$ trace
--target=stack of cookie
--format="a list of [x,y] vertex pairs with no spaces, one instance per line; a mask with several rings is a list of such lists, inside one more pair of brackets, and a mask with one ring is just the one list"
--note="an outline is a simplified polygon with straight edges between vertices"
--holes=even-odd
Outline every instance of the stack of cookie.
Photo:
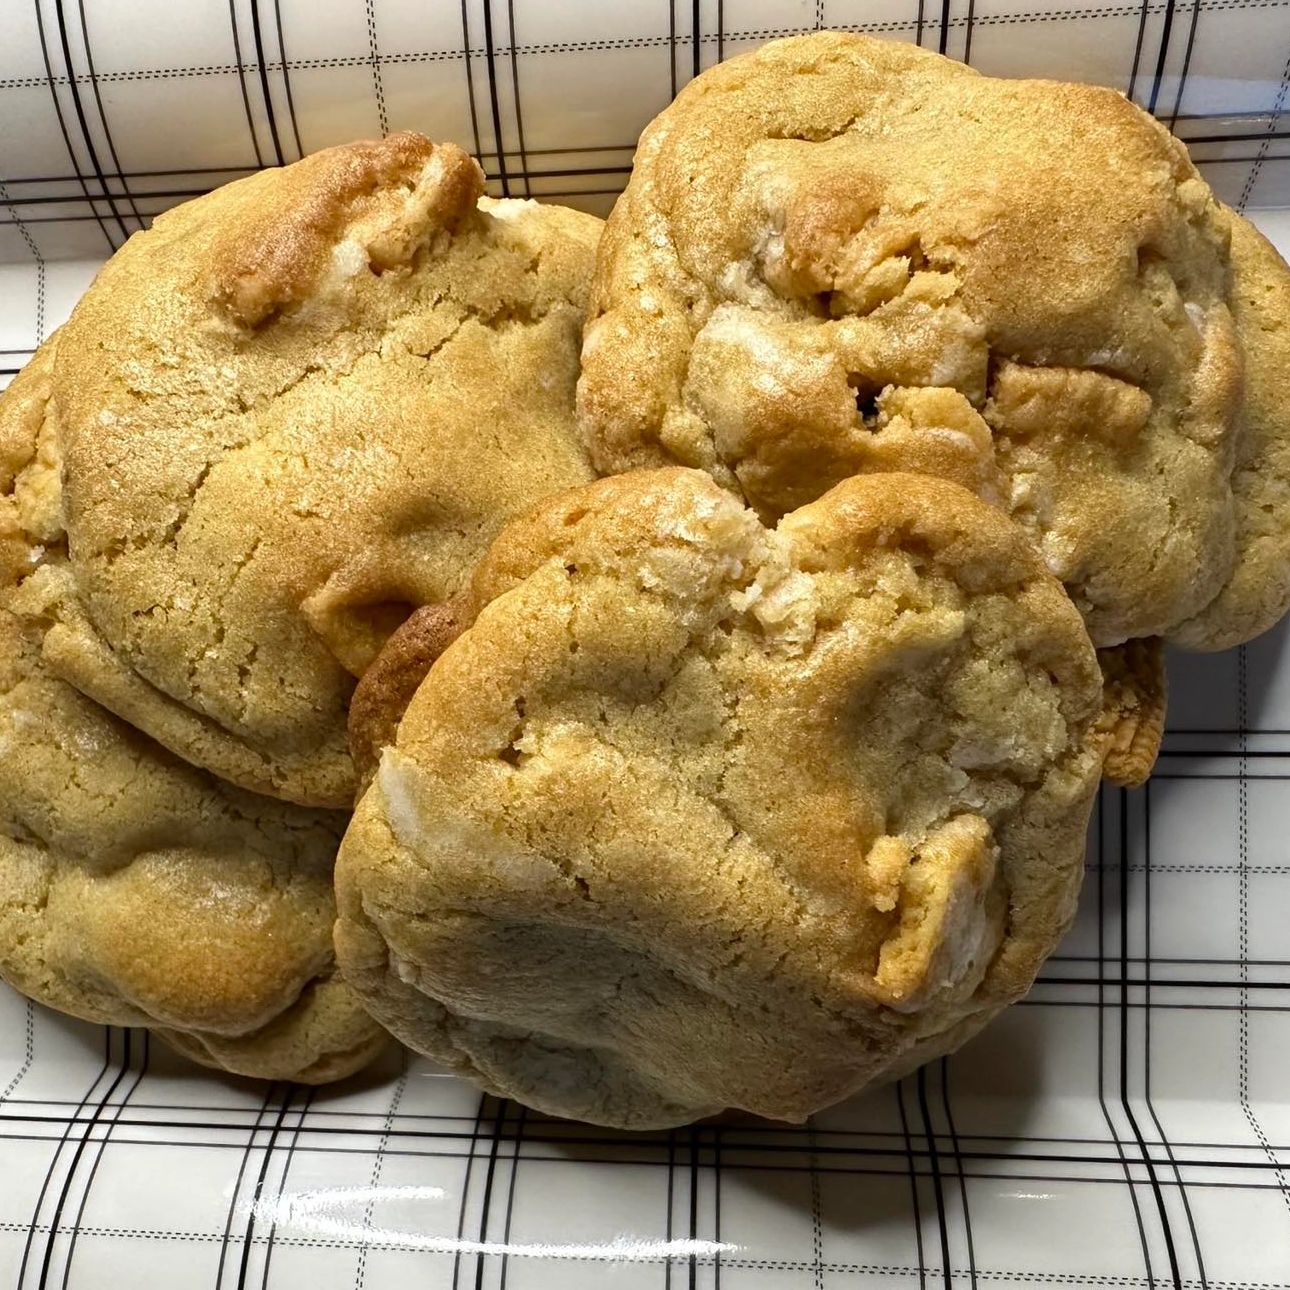
[[355,1071],[392,1035],[481,1084],[549,1112],[627,1127],[674,1125],[731,1107],[792,1120],[955,1047],[1026,990],[1074,915],[1089,807],[1101,775],[1132,785],[1150,773],[1163,719],[1162,639],[1209,650],[1248,640],[1283,615],[1290,591],[1290,270],[1249,224],[1217,202],[1175,139],[1117,94],[1096,88],[991,79],[915,47],[829,33],[775,42],[695,80],[643,135],[632,178],[607,224],[551,205],[483,199],[480,170],[461,150],[408,135],[331,150],[180,206],[126,245],[0,403],[0,974],[33,998],[91,1020],[151,1026],[194,1058],[241,1074],[322,1081]]

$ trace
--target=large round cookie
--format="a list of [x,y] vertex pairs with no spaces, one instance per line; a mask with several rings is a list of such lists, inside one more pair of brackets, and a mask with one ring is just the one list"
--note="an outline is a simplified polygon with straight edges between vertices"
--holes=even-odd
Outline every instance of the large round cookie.
[[482,173],[460,149],[399,133],[377,142],[334,148],[235,183],[162,215],[106,264],[62,332],[52,384],[65,472],[64,503],[73,591],[46,643],[46,657],[59,675],[180,755],[246,788],[303,803],[339,806],[351,803],[354,783],[344,737],[345,708],[354,681],[409,608],[455,594],[503,520],[547,493],[591,478],[572,413],[584,303],[600,221],[577,212],[520,201],[481,202]]
[[[1290,337],[1261,335],[1243,281],[1253,256],[1258,282],[1284,299],[1290,272],[1207,188],[1176,139],[1119,94],[1098,87],[991,78],[911,45],[829,32],[771,43],[701,75],[644,131],[630,182],[605,229],[585,344],[579,410],[597,468],[605,472],[676,462],[703,468],[773,518],[856,472],[906,468],[946,475],[998,504],[1028,531],[1081,610],[1097,646],[1163,634],[1200,648],[1224,647],[1267,628],[1286,608],[1290,531],[1284,500],[1290,468],[1281,450],[1253,450],[1277,475],[1256,491],[1241,481],[1252,433],[1281,444],[1290,415],[1269,374],[1290,361]],[[1228,251],[1235,237],[1235,286]]]
[[957,1044],[1025,989],[1071,919],[1082,872],[1084,830],[1101,760],[1092,726],[1100,708],[1101,676],[1078,614],[1022,534],[998,512],[952,483],[905,474],[853,478],[770,529],[702,472],[671,469],[618,476],[568,493],[505,529],[476,574],[465,630],[431,666],[356,812],[337,859],[337,959],[367,1005],[399,1038],[486,1086],[548,1112],[626,1127],[673,1125],[729,1107],[795,1120],[910,1062]]
[[40,656],[41,640],[65,573],[58,522],[56,445],[45,431],[52,343],[43,348],[0,400],[0,977],[39,1002],[95,1023],[149,1026],[196,1060],[239,1074],[316,1083],[343,1077],[367,1063],[387,1040],[336,973],[331,937],[334,909],[331,866],[346,817],[341,813],[293,806],[236,789],[181,761],[59,679]]

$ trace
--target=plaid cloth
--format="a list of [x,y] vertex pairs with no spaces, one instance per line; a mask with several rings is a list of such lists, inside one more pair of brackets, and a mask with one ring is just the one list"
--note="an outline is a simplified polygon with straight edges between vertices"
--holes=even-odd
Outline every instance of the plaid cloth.
[[[1030,996],[957,1056],[793,1128],[707,1125],[670,1133],[618,1134],[552,1120],[479,1093],[418,1059],[398,1059],[334,1089],[267,1086],[195,1073],[144,1034],[71,1023],[0,989],[0,1286],[375,1289],[409,1286],[537,1290],[824,1290],[849,1286],[1290,1288],[1290,659],[1281,630],[1229,655],[1171,658],[1171,726],[1157,776],[1141,791],[1104,790],[1094,819],[1080,920]],[[226,180],[337,141],[409,125],[472,147],[497,191],[605,208],[624,181],[638,130],[697,69],[770,36],[825,25],[871,30],[941,49],[989,71],[1074,77],[1118,85],[1177,129],[1215,188],[1289,247],[1290,189],[1290,0],[1218,0],[1082,6],[1074,0],[759,0],[594,4],[393,2],[14,0],[0,31],[0,383],[69,311],[103,257],[158,210]]]

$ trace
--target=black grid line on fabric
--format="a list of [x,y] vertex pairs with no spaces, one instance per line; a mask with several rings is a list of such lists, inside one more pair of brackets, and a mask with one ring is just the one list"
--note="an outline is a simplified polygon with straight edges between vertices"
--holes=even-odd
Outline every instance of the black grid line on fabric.
[[816,1148],[817,1143],[815,1129],[812,1119],[807,1120],[807,1140],[810,1186],[812,1242],[812,1266],[814,1290],[824,1290],[823,1277],[823,1250],[821,1193]]
[[[1241,1109],[1251,1129],[1270,1160],[1276,1163],[1263,1128],[1251,1104],[1249,1096],[1249,966],[1247,960],[1249,945],[1249,887],[1248,876],[1249,835],[1248,782],[1246,757],[1241,756],[1238,792],[1238,816],[1237,835],[1240,870],[1238,882],[1238,955],[1241,984],[1238,1029],[1238,1095]],[[1248,661],[1247,646],[1238,647],[1237,664],[1238,723],[1241,730],[1242,753],[1247,740],[1248,702]],[[1290,1193],[1284,1173],[1278,1165],[1275,1174],[1286,1208],[1290,1213]],[[1286,74],[1290,77],[1290,61]]]
[[[1130,852],[1129,837],[1129,796],[1127,790],[1119,789],[1120,883],[1119,1022],[1120,1040],[1119,1087],[1120,1102],[1141,1159],[1145,1162],[1151,1191],[1164,1241],[1172,1284],[1177,1288],[1181,1287],[1181,1275],[1170,1217],[1151,1152],[1147,1148],[1129,1092],[1129,1014],[1125,992],[1128,984],[1128,951],[1132,889],[1124,864]],[[1148,1027],[1150,1012],[1150,963],[1148,955],[1144,970],[1147,993],[1143,1005]],[[1149,1028],[1145,1047],[1149,1053]]]
[[1263,167],[1266,162],[1275,130],[1285,106],[1287,95],[1290,90],[1290,54],[1288,54],[1281,78],[1275,102],[1269,120],[1267,136],[1261,144],[1241,192],[1236,207],[1239,212],[1244,212]]
[[498,91],[496,62],[498,57],[505,56],[505,51],[497,51],[495,47],[491,0],[483,0],[484,35],[485,39],[484,51],[490,110],[497,152],[498,172],[496,177],[504,197],[512,196],[505,158],[505,148]]
[[[1106,977],[1106,934],[1107,920],[1105,866],[1106,834],[1106,791],[1098,793],[1096,808],[1096,846],[1099,863],[1097,882],[1098,929],[1097,936],[1099,975],[1096,1000],[1098,1016],[1097,1039],[1097,1095],[1101,1114],[1109,1132],[1123,1175],[1139,1239],[1147,1284],[1154,1284],[1154,1277],[1144,1224],[1129,1160],[1109,1108],[1106,1087],[1106,1012],[1113,1007],[1107,1000],[1102,979]],[[1119,916],[1122,920],[1125,912],[1121,908]],[[1122,999],[1118,1006],[1123,1009]]]
[[[1113,1274],[1052,1273],[1032,1270],[984,1269],[977,1272],[980,1279],[1018,1281],[1025,1283],[1118,1287],[1150,1286],[1145,1277]],[[218,1242],[219,1236],[209,1233],[130,1229],[98,1228],[87,1230],[87,1235],[120,1239],[169,1240],[185,1243]],[[916,1275],[917,1269],[908,1265],[853,1262],[834,1262],[821,1265],[825,1274]],[[814,1264],[805,1260],[752,1258],[726,1254],[722,1256],[728,1266],[763,1271],[773,1270],[811,1272]],[[1244,1280],[1238,1282],[1226,1279],[1209,1281],[1207,1290],[1290,1290],[1290,1283]],[[281,1244],[313,1249],[353,1249],[356,1242],[339,1238],[315,1241],[303,1238],[283,1238]],[[410,1250],[402,1245],[376,1242],[374,1248],[424,1257],[428,1254],[446,1257],[446,1251]],[[593,1255],[563,1253],[555,1257],[563,1262],[604,1263],[603,1259]],[[644,1264],[663,1264],[667,1256],[644,1256],[632,1261]],[[1183,1279],[1184,1290],[1205,1290],[1197,1279]],[[697,1258],[701,1266],[710,1266],[715,1256],[702,1255]],[[951,1269],[955,1279],[967,1279],[967,1270]],[[0,1222],[0,1231],[11,1230],[18,1225]]]
[[502,1244],[508,1248],[502,1255],[499,1277],[499,1290],[506,1290],[506,1286],[510,1259],[509,1251],[518,1175],[525,1129],[528,1116],[528,1110],[523,1104],[518,1105],[514,1132],[512,1136],[513,1148],[510,1160],[510,1174],[506,1196]]
[[381,56],[377,38],[374,0],[365,0],[365,10],[368,45],[368,59],[370,66],[381,136],[385,137],[389,132],[389,124],[381,72]]
[[[78,1118],[66,1123],[45,1174],[26,1234],[17,1283],[20,1290],[26,1283],[27,1272],[33,1261],[38,1226],[43,1227],[47,1239],[41,1257],[38,1285],[46,1286],[53,1247],[72,1180],[93,1127],[99,1122],[103,1109],[125,1075],[125,1064],[114,1061],[113,1046],[114,1036],[120,1033],[128,1044],[129,1032],[118,1032],[112,1028],[103,1028],[103,1059],[78,1108]],[[51,1219],[45,1224],[41,1217],[58,1168],[69,1145],[72,1153]],[[104,1086],[88,1119],[79,1120],[79,1111],[86,1109],[100,1085]],[[73,1128],[84,1127],[72,1147]]]
[[300,133],[299,124],[291,82],[290,65],[286,49],[283,28],[281,0],[273,0],[276,34],[281,66],[281,72],[284,92],[291,123],[297,158],[305,156]]
[[[688,1154],[688,1221],[687,1234],[690,1241],[697,1240],[699,1233],[698,1219],[699,1173],[698,1128],[692,1124],[686,1131]],[[697,1255],[692,1253],[688,1260],[688,1290],[696,1290],[698,1262]]]
[[[277,1190],[277,1199],[281,1200],[287,1184],[303,1128],[316,1092],[315,1087],[305,1089],[303,1101],[297,1111],[292,1133],[285,1154]],[[278,1235],[278,1210],[275,1206],[265,1242],[261,1282],[261,1290],[268,1290],[270,1273],[274,1248]]]
[[[813,29],[809,25],[745,29],[692,35],[683,32],[599,40],[534,43],[517,46],[514,53],[521,57],[540,54],[596,52],[702,44],[716,45],[720,41],[766,40],[802,33]],[[1137,16],[1143,10],[1139,3],[1088,8],[950,17],[949,28],[1007,26]],[[257,72],[256,65],[242,62],[239,55],[233,62],[169,68],[125,69],[98,73],[99,82],[176,79],[181,77]],[[459,61],[470,57],[487,56],[488,50],[463,48],[380,52],[381,66],[426,62]],[[290,70],[319,70],[370,66],[371,51],[360,54],[290,60]],[[1199,11],[1205,13],[1290,8],[1290,0],[1200,0]],[[834,24],[833,30],[874,33],[915,32],[918,23],[914,19]],[[41,77],[12,77],[0,79],[0,89],[41,88],[51,83],[51,76]],[[1147,12],[1152,15],[1165,13],[1169,0],[1147,0]],[[71,78],[64,74],[52,75],[52,84],[63,85],[70,79],[88,82],[88,75],[78,74]],[[509,45],[492,46],[494,56],[502,59],[511,55]],[[281,61],[269,61],[268,71],[282,71]]]
[[[34,81],[35,86],[46,85],[49,90],[59,128],[69,160],[76,175],[85,199],[89,203],[110,251],[116,250],[116,244],[107,224],[92,199],[86,176],[82,172],[71,139],[58,90],[58,84],[51,59],[42,4],[36,3],[35,8],[39,43],[46,73],[44,81],[38,78]],[[69,65],[69,81],[75,78],[70,75],[72,70]]]
[[[112,135],[102,97],[100,84],[96,75],[93,57],[93,43],[90,36],[84,0],[76,0],[78,10],[87,70],[104,138],[112,164],[114,174],[121,175],[121,165]],[[142,228],[142,218],[132,197],[127,191],[126,198],[130,205],[131,213],[138,226]],[[69,56],[68,62],[69,70],[71,65]]]
[[[529,175],[529,166],[523,122],[519,72],[519,58],[516,52],[516,36],[514,6],[514,0],[507,0],[507,17],[510,41],[509,47],[514,118],[523,178],[526,196],[531,197],[532,191]],[[499,138],[498,145],[500,151],[502,144]],[[492,0],[484,0],[488,5]]]
[[[476,1157],[476,1148],[482,1133],[482,1126],[486,1116],[489,1099],[488,1094],[480,1094],[475,1118],[470,1137],[459,1207],[456,1235],[459,1245],[464,1239],[467,1211],[471,1194],[471,1183]],[[459,1290],[462,1255],[459,1247],[453,1255],[452,1290]]]
[[24,1060],[0,1096],[0,1106],[7,1102],[32,1069],[34,1058],[34,1026],[35,1006],[29,998],[25,1003],[25,1031]]
[[941,1256],[942,1279],[946,1287],[950,1287],[952,1283],[950,1270],[952,1265],[941,1165],[927,1099],[927,1067],[920,1067],[914,1077],[919,1114],[924,1130],[924,1135],[927,1145]]
[[[1000,1142],[1009,1149],[960,1148],[964,1162],[1085,1165],[1116,1170],[1127,1162],[1117,1154],[1047,1150],[1017,1151],[1014,1146],[1075,1145],[1111,1147],[1110,1140],[959,1134],[962,1142]],[[646,1144],[608,1133],[595,1137],[525,1132],[526,1145],[563,1148],[563,1153],[587,1163],[624,1164],[623,1149],[639,1152],[629,1162],[640,1165],[666,1167],[669,1159],[664,1144]],[[931,1147],[900,1146],[901,1132],[885,1133],[892,1146],[830,1145],[817,1141],[814,1149],[818,1168],[848,1171],[848,1161],[891,1162],[894,1169],[905,1159],[926,1162],[925,1176],[931,1177]],[[390,1128],[385,1151],[410,1155],[432,1155],[465,1160],[479,1157],[482,1137],[473,1134]],[[251,1150],[265,1128],[266,1108],[252,1125],[223,1123],[179,1126],[184,1130],[213,1130],[250,1135],[250,1145],[221,1137],[197,1139],[192,1132],[165,1139],[154,1135],[164,1125],[121,1117],[115,1127],[153,1130],[154,1136],[129,1139],[143,1145],[201,1145],[224,1150]],[[789,1141],[734,1141],[728,1128],[724,1131],[723,1154],[730,1166],[800,1172],[809,1166],[769,1164],[763,1158],[779,1156],[799,1157],[803,1149],[803,1130],[783,1130]],[[301,1151],[369,1155],[373,1147],[364,1145],[346,1146],[327,1139],[352,1139],[361,1135],[344,1128],[321,1132],[311,1124],[301,1129]],[[1243,1159],[1235,1154],[1216,1158],[1194,1155],[1176,1159],[1180,1167],[1253,1171],[1275,1170],[1282,1167],[1275,1159]],[[1265,1152],[1252,1144],[1244,1148],[1227,1143],[1191,1143],[1174,1141],[1174,1149]],[[79,1117],[49,1117],[42,1121],[51,1128],[84,1127],[93,1130],[97,1120]],[[23,1133],[15,1129],[4,1136],[49,1142],[50,1134]],[[936,1134],[936,1153],[943,1155],[951,1149],[948,1135]],[[1267,1151],[1290,1153],[1290,1144],[1269,1145]],[[1162,1147],[1165,1143],[1144,1137],[1144,1146]],[[5,1117],[12,1122],[31,1124],[31,1117]],[[499,1142],[514,1142],[514,1138],[501,1131]]]
[[903,1079],[896,1083],[893,1090],[898,1111],[901,1133],[904,1140],[906,1166],[910,1183],[911,1215],[915,1241],[919,1290],[926,1290],[927,1274],[922,1233],[922,1223],[917,1171],[915,1166],[916,1154],[911,1138],[904,1097],[905,1087],[909,1080]]
[[[370,1231],[375,1207],[375,1193],[383,1171],[390,1131],[407,1087],[410,1074],[409,1056],[405,1051],[401,1056],[401,1070],[392,1095],[389,1108],[386,1114],[381,1138],[378,1143],[369,1179],[369,1186],[372,1193],[365,1207],[363,1222],[363,1231]],[[360,1250],[355,1273],[354,1290],[364,1290],[368,1247],[364,1245]]]
[[250,13],[259,85],[264,104],[275,161],[278,166],[284,165],[287,159],[281,142],[269,79],[268,63],[265,54],[264,33],[260,17],[260,0],[250,0]]
[[237,13],[235,0],[229,0],[229,20],[234,50],[234,63],[229,70],[237,73],[246,122],[251,139],[257,168],[264,168],[264,161],[255,127],[246,80],[247,73],[257,71],[255,67],[243,63]]
[[[246,1290],[249,1280],[250,1260],[254,1244],[252,1240],[259,1222],[269,1170],[274,1159],[275,1149],[297,1090],[294,1085],[287,1084],[282,1094],[275,1119],[270,1129],[267,1142],[262,1150],[259,1169],[249,1203],[246,1207],[246,1227],[241,1241],[236,1285],[238,1290]],[[265,1248],[270,1250],[273,1237],[271,1232],[265,1235]],[[232,1200],[237,1201],[236,1192]]]
[[[141,1056],[135,1078],[117,1106],[115,1115],[107,1122],[105,1131],[96,1141],[96,1148],[87,1179],[83,1187],[71,1229],[61,1282],[63,1290],[68,1290],[75,1253],[91,1191],[110,1140],[126,1106],[139,1088],[147,1072],[150,1056],[150,1037],[145,1031],[137,1036],[137,1043]],[[122,1065],[123,1071],[129,1068],[131,1032],[125,1031],[125,1053]],[[52,1234],[48,1250],[53,1248]],[[42,1274],[42,1287],[46,1281]]]
[[[1151,891],[1152,860],[1151,849],[1151,786],[1149,781],[1144,785],[1140,800],[1142,809],[1143,893],[1144,912],[1143,957],[1146,995],[1145,1000],[1144,1093],[1147,1111],[1168,1159],[1183,1207],[1199,1279],[1202,1285],[1206,1284],[1204,1259],[1187,1188],[1162,1122],[1153,1103],[1151,1088],[1152,1037],[1151,1020],[1151,973],[1152,963],[1151,946],[1152,924]],[[1127,948],[1121,959],[1121,972],[1127,979],[1128,959]],[[1131,868],[1125,863],[1122,870],[1126,881]],[[1128,862],[1127,854],[1121,860]]]
[[974,1290],[977,1284],[976,1275],[976,1259],[963,1157],[952,1111],[950,1090],[952,1064],[947,1058],[941,1058],[940,1065],[942,1104],[953,1157],[955,1170],[959,1183],[960,1203],[962,1207],[964,1232],[968,1257],[968,1267],[970,1286]]
[[[217,1290],[223,1289],[225,1267],[229,1264],[233,1247],[233,1227],[238,1215],[239,1203],[244,1180],[256,1142],[273,1101],[276,1085],[270,1082],[266,1087],[256,1118],[247,1135],[246,1141],[240,1148],[242,1153],[237,1174],[231,1193],[222,1236],[215,1283]],[[255,1233],[249,1228],[246,1239],[251,1239]]]

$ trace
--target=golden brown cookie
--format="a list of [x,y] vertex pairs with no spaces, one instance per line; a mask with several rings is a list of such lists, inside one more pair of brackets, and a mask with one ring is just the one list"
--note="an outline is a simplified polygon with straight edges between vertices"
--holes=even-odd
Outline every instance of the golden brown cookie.
[[351,1074],[375,1056],[387,1039],[337,975],[330,939],[333,919],[332,864],[345,820],[343,814],[298,807],[240,791],[180,761],[57,678],[39,659],[39,633],[0,607],[0,977],[40,1003],[92,1022],[150,1027],[196,1060],[239,1074],[319,1083]]
[[481,200],[482,173],[462,151],[409,133],[328,150],[287,167],[262,172],[165,213],[109,260],[61,333],[51,386],[63,462],[71,592],[44,649],[58,675],[180,755],[246,788],[307,804],[347,806],[356,785],[345,739],[345,713],[355,680],[412,608],[452,597],[505,519],[547,493],[591,478],[572,413],[583,310],[600,222],[580,213],[530,202]]
[[365,1065],[388,1040],[337,975],[330,937],[335,912],[331,869],[346,815],[283,803],[239,790],[180,760],[58,678],[40,650],[64,602],[69,579],[58,513],[58,452],[46,406],[54,345],[51,340],[0,398],[0,977],[43,1004],[96,1023],[149,1026],[196,1060],[239,1074],[314,1082],[337,1079]]
[[825,32],[775,42],[709,70],[689,85],[642,135],[632,176],[605,229],[584,345],[579,412],[595,465],[602,472],[677,463],[703,468],[770,519],[806,503],[849,474],[904,468],[932,472],[970,487],[1024,527],[1079,607],[1097,646],[1153,635],[1216,649],[1268,628],[1290,600],[1290,460],[1284,375],[1290,347],[1283,324],[1290,271],[1243,221],[1218,203],[1176,139],[1117,92],[1092,86],[991,78],[910,44]]
[[1100,771],[1101,673],[1077,612],[1021,532],[965,489],[930,477],[898,474],[853,478],[769,528],[702,472],[672,469],[611,477],[548,502],[504,530],[474,575],[468,628],[434,661],[357,809],[337,861],[339,963],[367,1005],[399,1038],[488,1088],[552,1113],[630,1128],[677,1124],[730,1108],[796,1121],[909,1061],[952,1047],[1025,990],[1073,916],[1082,870],[1085,823]]

